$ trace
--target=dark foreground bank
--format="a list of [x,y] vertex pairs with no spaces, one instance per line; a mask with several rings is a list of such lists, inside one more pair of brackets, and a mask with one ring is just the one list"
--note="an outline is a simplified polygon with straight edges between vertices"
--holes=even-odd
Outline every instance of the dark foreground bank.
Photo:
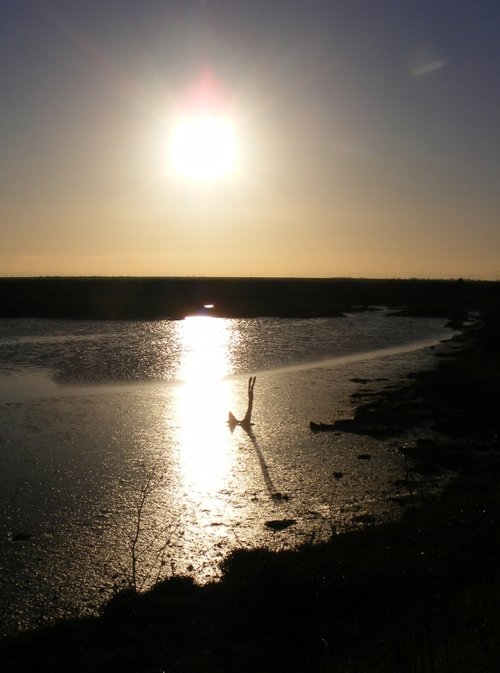
[[[172,578],[142,596],[130,592],[117,595],[104,609],[101,617],[67,621],[44,629],[4,639],[0,645],[1,671],[74,672],[194,673],[271,672],[463,672],[496,671],[500,657],[500,498],[498,486],[500,469],[498,390],[500,382],[500,314],[490,314],[482,326],[469,331],[459,347],[440,359],[435,370],[409,379],[407,384],[361,406],[362,422],[348,430],[396,435],[408,424],[429,424],[444,433],[439,440],[406,445],[408,502],[401,520],[333,537],[330,543],[277,553],[256,550],[236,552],[227,562],[222,582],[199,588],[186,578]],[[422,496],[416,476],[438,470],[454,476],[447,491],[439,499]],[[398,403],[397,414],[389,412]]]
[[460,319],[469,308],[500,301],[500,283],[480,281],[450,280],[291,279],[179,278],[0,278],[0,317],[16,318],[107,319],[177,319],[201,311],[206,304],[213,305],[210,314],[226,317],[245,318],[268,316],[283,317],[334,317],[354,308],[382,305],[393,307],[407,306],[430,315],[445,315]]

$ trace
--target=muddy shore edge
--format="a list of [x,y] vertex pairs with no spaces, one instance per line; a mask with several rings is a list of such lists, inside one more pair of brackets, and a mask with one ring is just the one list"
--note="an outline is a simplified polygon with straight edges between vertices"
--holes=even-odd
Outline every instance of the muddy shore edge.
[[39,630],[8,637],[0,643],[2,671],[151,672],[193,673],[321,671],[342,672],[450,671],[454,673],[497,670],[500,653],[500,498],[499,391],[500,379],[500,314],[491,312],[471,327],[437,358],[436,369],[409,377],[405,385],[384,391],[377,397],[361,403],[350,427],[344,426],[343,432],[359,431],[382,437],[395,436],[418,423],[428,424],[441,438],[403,445],[411,469],[448,471],[452,476],[447,489],[439,498],[416,495],[415,505],[403,510],[402,519],[335,536],[327,543],[277,553],[260,550],[235,552],[225,563],[223,580],[200,588],[188,578],[176,577],[160,584],[144,595],[122,592],[106,605],[100,617],[68,620]]

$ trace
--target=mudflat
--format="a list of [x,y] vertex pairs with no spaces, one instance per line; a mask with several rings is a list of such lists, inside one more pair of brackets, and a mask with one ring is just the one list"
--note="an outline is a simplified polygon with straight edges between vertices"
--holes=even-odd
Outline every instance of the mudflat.
[[[209,671],[440,671],[496,671],[500,652],[500,572],[500,461],[498,395],[500,380],[500,312],[491,307],[440,356],[434,370],[410,377],[399,389],[388,389],[375,399],[362,400],[350,427],[344,425],[342,432],[368,432],[399,437],[405,428],[424,426],[436,433],[433,438],[400,445],[407,458],[407,495],[400,520],[372,527],[368,522],[357,531],[333,536],[328,542],[275,553],[262,550],[235,552],[225,563],[223,581],[199,587],[186,577],[173,577],[141,595],[131,590],[121,591],[105,606],[100,617],[66,621],[47,628],[7,638],[0,645],[4,671]],[[436,469],[449,473],[448,488],[439,496],[431,496],[417,486]]]

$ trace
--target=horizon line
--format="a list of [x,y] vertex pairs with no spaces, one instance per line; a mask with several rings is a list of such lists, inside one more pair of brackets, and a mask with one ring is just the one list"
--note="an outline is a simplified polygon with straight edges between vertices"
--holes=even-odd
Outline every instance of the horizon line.
[[0,274],[0,281],[5,280],[131,280],[145,280],[149,279],[164,280],[244,280],[253,281],[265,280],[288,281],[361,281],[371,282],[382,281],[398,281],[405,282],[409,281],[420,282],[467,282],[496,283],[500,282],[500,278],[492,279],[463,277],[459,276],[443,277],[421,276],[393,276],[389,277],[353,276],[255,276],[191,275],[106,275],[99,274],[91,275],[74,274],[70,275],[25,275],[13,276]]

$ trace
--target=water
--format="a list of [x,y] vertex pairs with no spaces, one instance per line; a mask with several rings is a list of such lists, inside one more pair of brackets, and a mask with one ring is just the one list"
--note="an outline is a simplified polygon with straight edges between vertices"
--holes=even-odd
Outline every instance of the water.
[[[179,321],[139,322],[92,322],[29,320],[0,321],[0,575],[2,632],[31,627],[59,616],[93,613],[122,583],[133,580],[142,588],[170,573],[188,573],[203,583],[220,575],[219,562],[235,547],[284,548],[359,524],[359,517],[379,518],[394,514],[395,481],[402,477],[402,465],[394,443],[341,434],[309,432],[309,419],[328,422],[352,415],[351,394],[360,387],[350,379],[368,377],[374,390],[432,362],[431,344],[452,336],[439,319],[389,317],[381,312],[356,313],[345,318],[302,320],[269,319],[231,320],[198,317]],[[239,418],[245,414],[248,375],[257,375],[252,435],[237,427],[232,434],[226,422],[229,409]],[[295,521],[284,531],[274,531],[265,522],[288,519]],[[363,452],[371,455],[369,462],[357,458]],[[333,472],[343,472],[343,479],[334,479]]]

